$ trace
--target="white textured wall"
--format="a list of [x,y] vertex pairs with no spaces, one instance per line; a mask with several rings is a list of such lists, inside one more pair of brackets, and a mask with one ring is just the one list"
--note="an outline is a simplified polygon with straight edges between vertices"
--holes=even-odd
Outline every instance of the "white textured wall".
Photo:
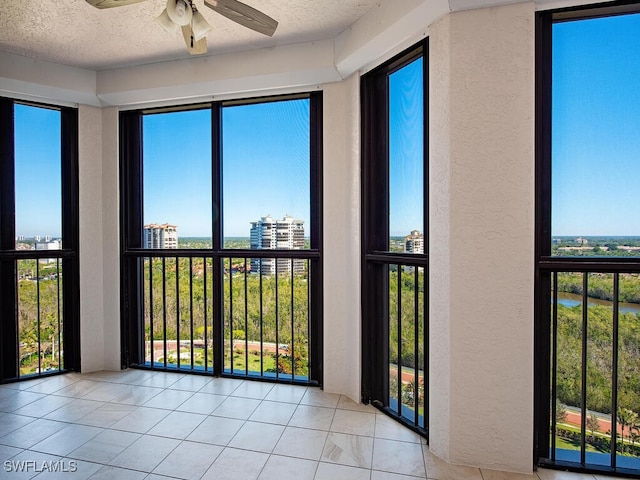
[[433,387],[430,436],[434,452],[453,462],[495,469],[528,472],[532,470],[533,353],[534,155],[534,3],[529,3],[456,13],[436,23],[430,31],[432,44],[430,133],[432,158],[431,225],[431,331]]
[[98,108],[80,105],[79,110],[79,195],[80,251],[80,308],[81,330],[81,366],[83,373],[103,369],[104,338],[103,303],[104,288],[103,279],[103,242],[102,207],[103,201],[102,190],[102,150],[103,146],[102,127],[102,111]]
[[450,182],[451,169],[450,164],[451,137],[450,126],[451,68],[449,60],[450,50],[449,33],[450,15],[430,27],[429,48],[429,139],[429,264],[430,279],[429,288],[429,349],[430,355],[429,400],[430,417],[429,422],[430,440],[430,450],[445,459],[449,460],[450,396],[450,379],[451,375],[450,356],[450,305],[451,301],[450,288],[450,203],[451,199]]
[[83,372],[87,372],[105,369],[116,370],[120,368],[119,254],[118,171],[118,108],[103,109],[79,105],[79,184],[80,206],[80,304],[81,330],[81,367]]
[[324,85],[323,102],[323,135],[323,180],[324,290],[324,391],[345,394],[358,403],[361,397],[361,352],[360,211],[360,130],[359,75],[354,75],[345,81]]
[[103,245],[102,252],[104,285],[103,290],[104,341],[104,368],[108,370],[120,370],[120,313],[119,226],[119,159],[118,122],[119,112],[116,107],[102,109],[103,138],[102,159],[102,207]]

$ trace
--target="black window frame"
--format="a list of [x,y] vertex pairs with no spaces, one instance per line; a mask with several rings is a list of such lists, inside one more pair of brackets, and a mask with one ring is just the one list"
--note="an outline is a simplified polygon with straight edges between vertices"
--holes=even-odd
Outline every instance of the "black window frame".
[[[388,306],[384,300],[388,296],[389,288],[388,270],[392,265],[424,270],[424,336],[422,340],[424,347],[424,384],[429,385],[429,281],[428,277],[429,227],[428,217],[429,175],[429,60],[429,38],[421,41],[361,77],[361,135],[362,141],[361,164],[361,191],[362,213],[361,221],[362,339],[362,403],[370,403],[380,410],[422,436],[428,439],[429,405],[427,393],[424,400],[424,428],[419,426],[417,418],[410,420],[389,408],[389,368],[388,327],[389,315]],[[389,76],[419,58],[423,58],[423,156],[423,216],[424,254],[389,252],[389,193],[389,93],[388,82]]]
[[[610,467],[587,463],[583,453],[579,463],[558,460],[551,451],[550,429],[556,409],[555,404],[555,388],[552,384],[552,368],[556,359],[551,339],[555,334],[552,306],[557,300],[552,293],[552,283],[555,275],[562,272],[582,272],[585,277],[590,273],[607,273],[615,276],[626,273],[640,273],[640,257],[573,257],[552,255],[552,207],[552,28],[554,23],[614,16],[640,12],[640,3],[636,0],[625,0],[536,12],[535,41],[535,146],[535,279],[534,332],[534,442],[533,461],[535,466],[597,474],[612,474],[623,477],[637,478],[638,471],[617,467],[614,453]],[[582,375],[585,379],[586,371],[585,335],[583,338]],[[585,433],[586,410],[584,410],[581,442],[585,442]],[[586,399],[586,387],[583,381],[582,393],[583,403]],[[614,319],[618,316],[617,299],[614,303]],[[612,382],[617,385],[615,368]],[[615,412],[616,405],[614,393],[612,406]],[[587,316],[583,313],[584,323]],[[583,302],[587,301],[584,293]]]
[[211,110],[211,142],[212,210],[221,214],[212,216],[212,249],[190,249],[152,250],[161,256],[194,255],[212,259],[214,263],[213,284],[213,337],[221,340],[223,329],[223,306],[222,263],[225,258],[247,258],[257,254],[255,250],[237,249],[225,249],[223,243],[223,228],[222,111],[225,106],[249,105],[308,98],[310,106],[310,248],[302,250],[270,251],[260,249],[260,253],[269,252],[269,257],[280,257],[306,259],[310,265],[310,299],[309,380],[305,382],[275,378],[240,376],[223,371],[223,341],[214,341],[213,358],[213,371],[178,370],[186,373],[316,385],[322,385],[323,377],[322,354],[323,350],[322,233],[322,164],[323,120],[322,91],[259,97],[149,109],[120,111],[120,185],[121,205],[120,212],[121,232],[120,236],[121,312],[121,368],[164,369],[144,364],[143,333],[141,295],[141,254],[147,250],[143,248],[143,166],[142,117],[148,114],[203,109]]
[[[0,97],[0,180],[2,187],[0,191],[0,383],[53,375],[81,370],[80,342],[79,239],[79,182],[78,165],[79,157],[78,108]],[[17,104],[60,111],[61,118],[61,210],[62,246],[61,250],[25,251],[16,250],[15,213],[15,119],[14,108]],[[62,307],[64,352],[63,363],[58,370],[19,377],[19,350],[18,341],[16,263],[19,259],[60,258],[64,275],[64,287],[62,293]]]

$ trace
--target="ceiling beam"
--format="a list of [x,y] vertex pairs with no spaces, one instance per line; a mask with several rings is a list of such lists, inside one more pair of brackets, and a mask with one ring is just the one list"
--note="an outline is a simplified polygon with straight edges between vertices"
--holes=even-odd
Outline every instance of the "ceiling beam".
[[96,96],[96,71],[84,69],[37,60],[21,56],[0,52],[0,95],[6,95],[18,99],[68,105],[81,103],[96,106],[100,105],[99,101]]
[[322,41],[268,48],[239,53],[204,57],[102,71],[97,74],[97,95],[102,105],[127,106],[165,101],[214,99],[222,97],[266,94],[276,90],[306,87],[310,89],[317,85],[342,80],[334,65],[333,40]]

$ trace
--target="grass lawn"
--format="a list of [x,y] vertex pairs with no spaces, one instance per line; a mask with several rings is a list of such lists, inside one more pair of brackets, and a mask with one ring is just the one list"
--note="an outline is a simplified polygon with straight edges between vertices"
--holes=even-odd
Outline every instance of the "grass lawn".
[[[573,441],[558,437],[556,437],[556,449],[576,450],[580,450],[580,445],[579,441]],[[586,445],[586,451],[589,452],[602,452],[595,448],[587,442]]]
[[[252,352],[250,351],[248,355],[248,370],[254,372],[260,372],[260,357],[259,353]],[[244,353],[234,353],[233,358],[233,365],[234,371],[245,372],[245,354]],[[275,360],[272,354],[268,354],[263,357],[263,371],[274,370],[275,368]],[[225,351],[224,366],[225,369],[229,369],[232,367],[228,350]]]

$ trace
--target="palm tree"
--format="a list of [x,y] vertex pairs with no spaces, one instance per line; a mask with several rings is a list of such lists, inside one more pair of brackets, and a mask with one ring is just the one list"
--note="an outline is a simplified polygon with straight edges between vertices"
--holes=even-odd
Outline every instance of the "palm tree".
[[638,415],[632,410],[627,408],[623,408],[618,411],[617,418],[619,424],[620,424],[622,432],[622,453],[624,453],[625,428],[629,426],[631,431],[631,426],[635,424],[638,420]]
[[637,430],[635,431],[631,431],[629,437],[631,442],[632,452],[635,450],[635,444],[639,439],[640,441],[640,435]]
[[635,447],[635,443],[639,441],[640,439],[640,419],[639,419],[637,414],[636,413],[636,418],[632,425],[630,425],[630,435],[629,435],[632,447]]

